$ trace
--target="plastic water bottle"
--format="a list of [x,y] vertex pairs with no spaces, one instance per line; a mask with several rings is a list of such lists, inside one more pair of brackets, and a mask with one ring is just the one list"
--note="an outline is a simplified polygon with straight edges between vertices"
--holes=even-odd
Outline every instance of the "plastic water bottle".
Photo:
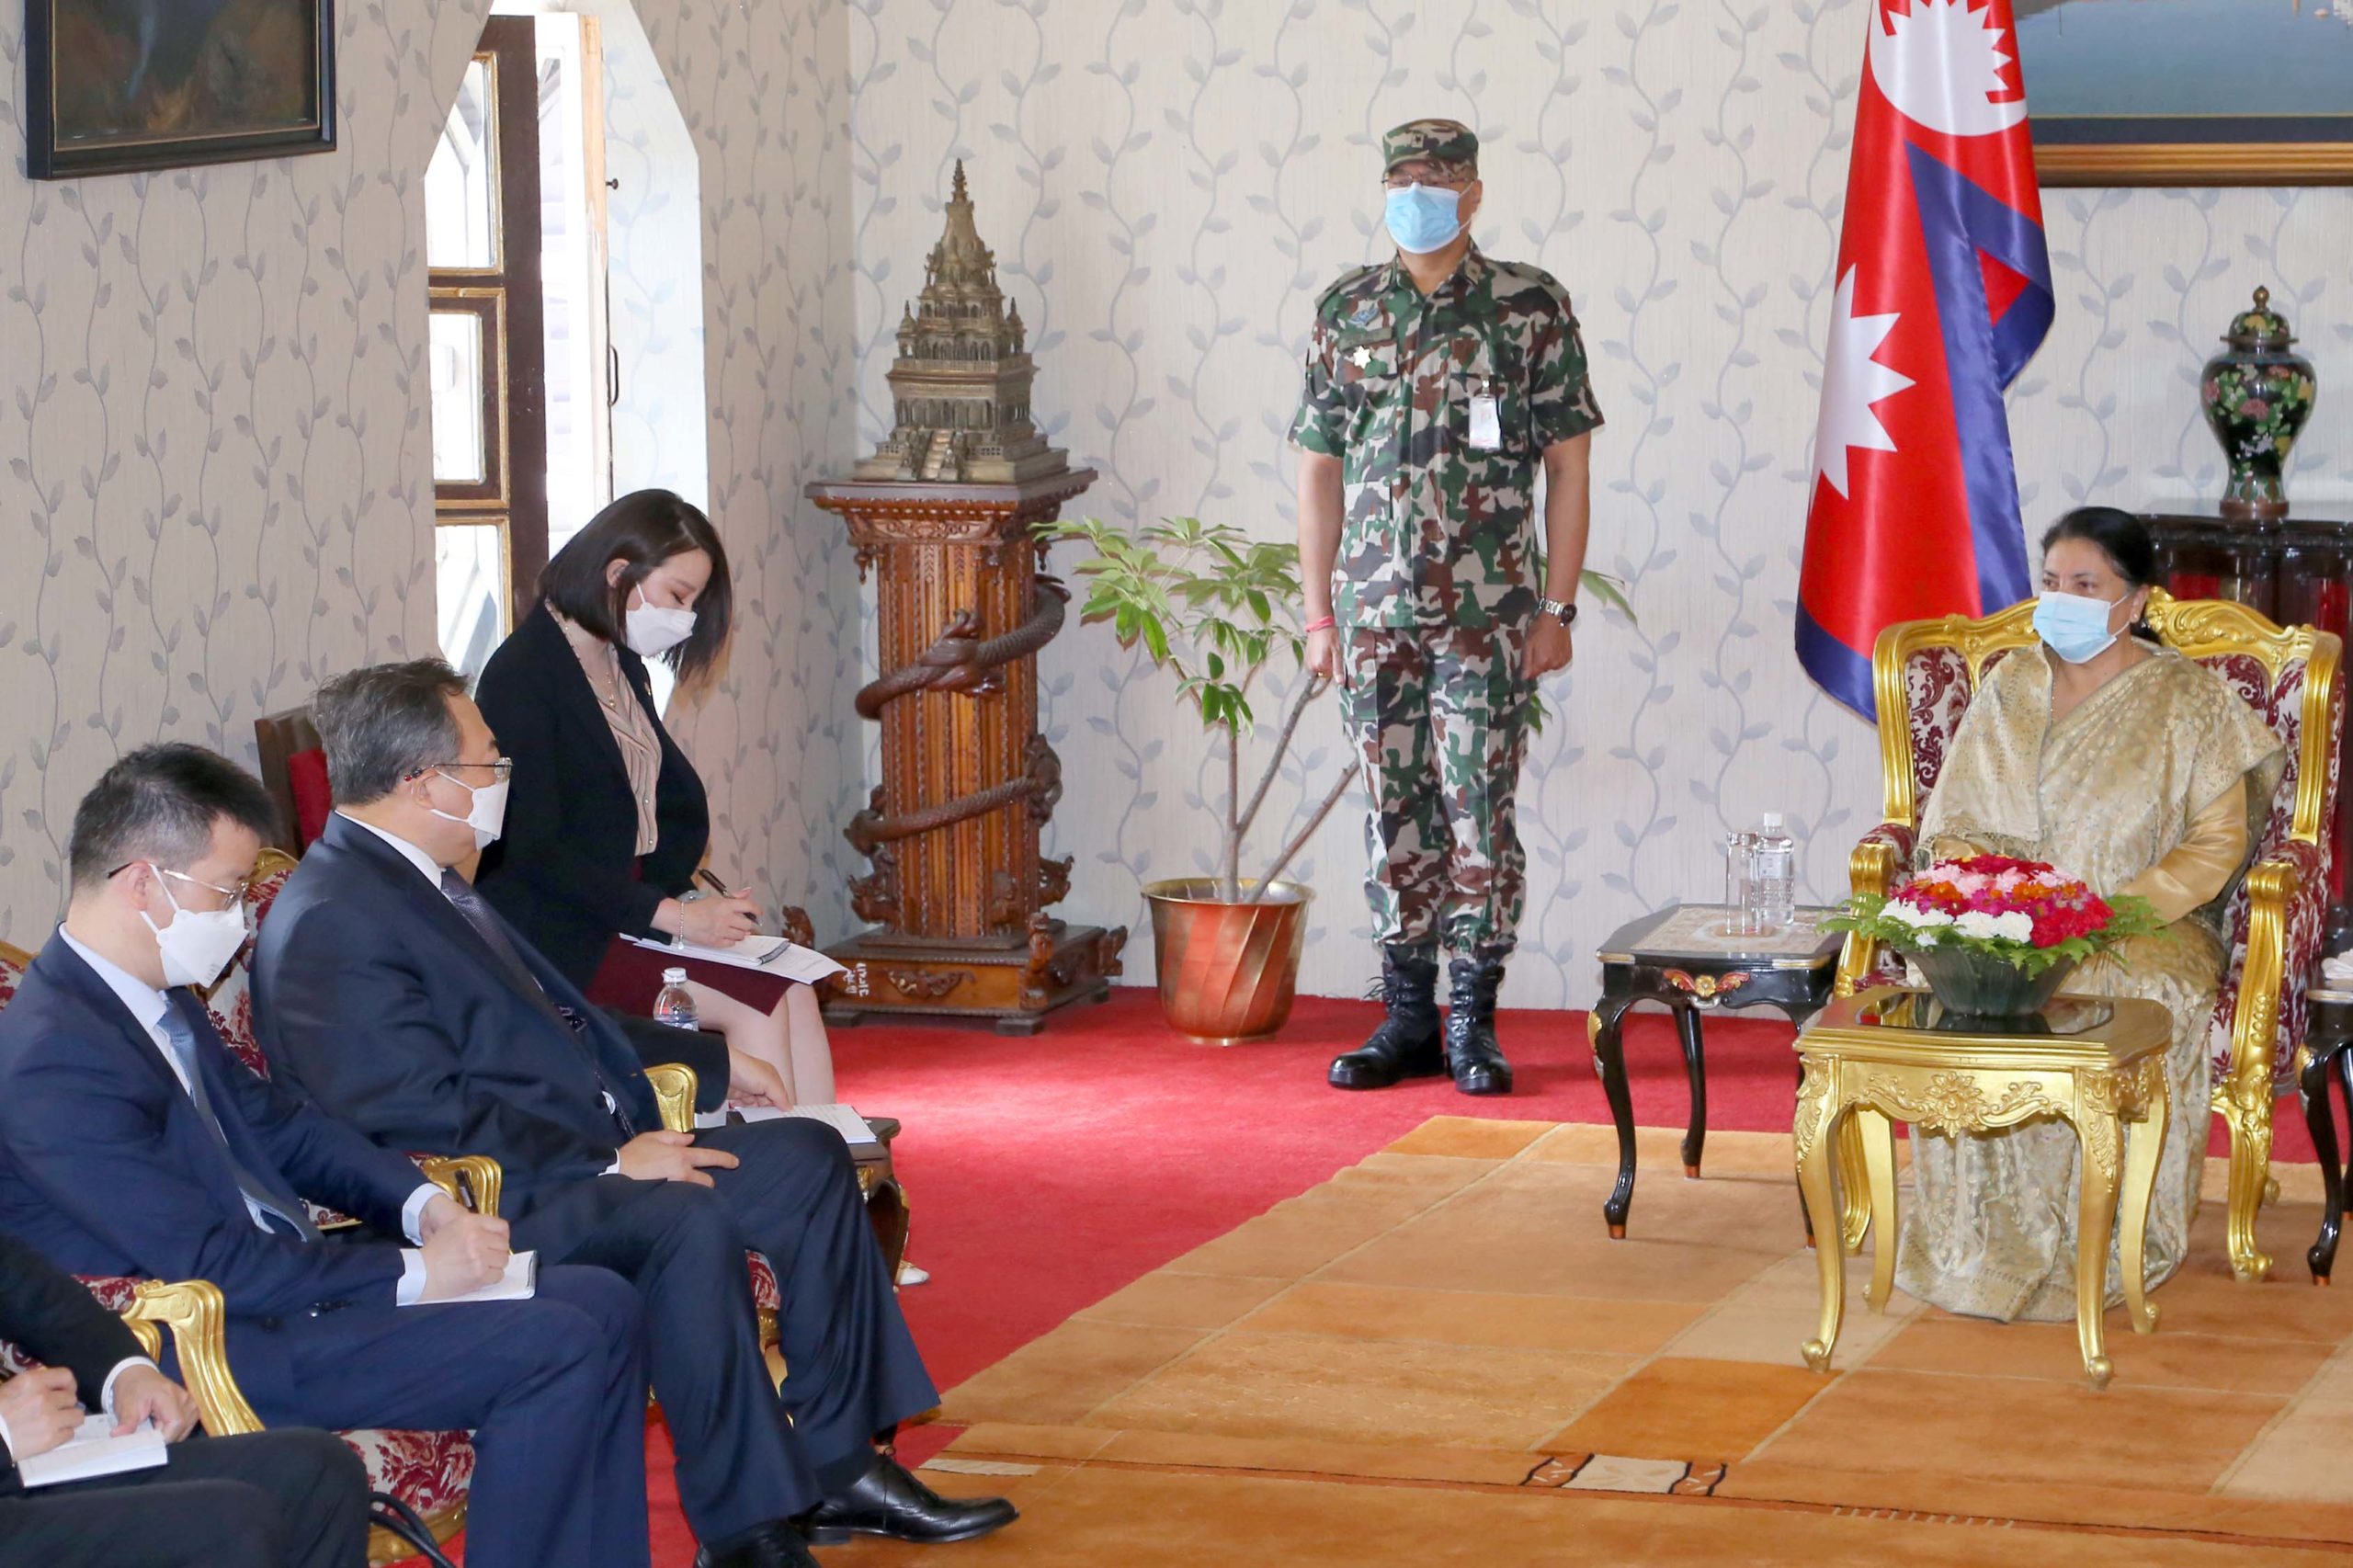
[[1746,830],[1736,830],[1725,835],[1724,846],[1726,858],[1724,903],[1726,907],[1725,934],[1733,936],[1751,935],[1755,931],[1752,885],[1756,835]]
[[688,976],[685,968],[671,967],[663,971],[663,985],[654,1002],[654,1017],[660,1024],[690,1030],[699,1028],[696,1003],[687,986]]
[[1786,831],[1780,812],[1763,812],[1761,826],[1754,836],[1750,881],[1750,906],[1756,932],[1771,934],[1794,924],[1796,900],[1794,840]]

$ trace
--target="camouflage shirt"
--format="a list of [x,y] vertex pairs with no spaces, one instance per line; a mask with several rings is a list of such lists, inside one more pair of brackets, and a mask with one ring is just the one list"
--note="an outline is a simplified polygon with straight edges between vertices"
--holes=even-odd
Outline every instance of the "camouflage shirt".
[[[1473,247],[1447,282],[1425,298],[1397,260],[1350,271],[1319,299],[1291,438],[1308,451],[1343,459],[1344,520],[1333,582],[1334,611],[1342,626],[1497,625],[1527,620],[1540,587],[1533,510],[1535,470],[1544,449],[1602,424],[1587,381],[1586,353],[1567,292],[1550,275],[1532,266],[1494,261]],[[1495,430],[1473,429],[1473,400],[1494,399]]]

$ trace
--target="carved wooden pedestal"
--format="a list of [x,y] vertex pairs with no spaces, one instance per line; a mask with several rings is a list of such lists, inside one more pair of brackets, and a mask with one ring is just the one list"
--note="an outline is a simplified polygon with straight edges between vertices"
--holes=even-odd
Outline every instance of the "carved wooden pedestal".
[[1002,1033],[1035,1033],[1050,1011],[1078,999],[1106,999],[1127,931],[1070,926],[1044,912],[1068,892],[1071,860],[1042,860],[1039,836],[1061,793],[1060,761],[1037,730],[1035,654],[1063,625],[1067,591],[1039,574],[1029,529],[1093,482],[1093,470],[1064,471],[1027,483],[848,482],[812,483],[809,498],[846,520],[862,576],[873,568],[878,586],[879,663],[886,674],[858,693],[859,716],[881,724],[881,783],[845,835],[873,866],[851,885],[853,909],[875,927],[827,951],[850,969],[825,1010],[829,1023],[852,1024],[877,1013],[989,1017]]

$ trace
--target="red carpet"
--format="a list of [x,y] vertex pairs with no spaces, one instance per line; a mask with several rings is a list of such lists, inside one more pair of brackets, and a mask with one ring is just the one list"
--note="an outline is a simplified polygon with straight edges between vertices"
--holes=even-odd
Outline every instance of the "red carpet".
[[[900,1297],[939,1388],[946,1390],[1123,1285],[1373,1153],[1437,1114],[1606,1123],[1608,1114],[1591,1064],[1582,1013],[1506,1013],[1499,1032],[1518,1073],[1515,1095],[1480,1100],[1458,1095],[1443,1078],[1365,1095],[1331,1091],[1322,1080],[1329,1057],[1359,1042],[1378,1013],[1370,1003],[1304,998],[1279,1042],[1222,1050],[1184,1044],[1164,1028],[1151,990],[1130,986],[1106,1005],[1060,1014],[1044,1035],[1024,1040],[942,1025],[866,1026],[834,1036],[841,1098],[905,1124],[894,1153],[913,1208],[910,1254],[934,1278]],[[1781,1132],[1789,1127],[1794,1085],[1790,1028],[1775,1018],[1729,1016],[1707,1020],[1710,1128]],[[1681,1060],[1665,1014],[1644,1012],[1629,1018],[1627,1059],[1636,1119],[1646,1125],[1681,1127],[1688,1108]],[[667,1444],[657,1428],[649,1451],[659,1568],[687,1568],[694,1552],[669,1482]],[[2276,1158],[2311,1161],[2310,1142],[2290,1099],[2278,1126]],[[936,1428],[913,1431],[901,1445],[911,1464],[929,1456],[951,1435]],[[1644,1167],[1643,1180],[1676,1179],[1676,1172]]]

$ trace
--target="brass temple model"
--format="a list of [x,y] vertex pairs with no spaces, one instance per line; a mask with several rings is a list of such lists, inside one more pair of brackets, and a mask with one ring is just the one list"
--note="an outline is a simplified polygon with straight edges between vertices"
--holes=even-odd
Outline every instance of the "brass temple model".
[[1047,1013],[1075,999],[1105,999],[1127,937],[1124,928],[1073,927],[1044,912],[1068,892],[1072,860],[1041,858],[1040,836],[1061,794],[1061,763],[1037,727],[1036,653],[1061,630],[1068,592],[1040,573],[1032,530],[1097,477],[1049,446],[1029,415],[1035,364],[1024,347],[1025,327],[997,285],[993,253],[979,239],[961,161],[919,300],[904,313],[891,382],[895,427],[849,478],[811,483],[808,497],[845,519],[861,575],[877,574],[879,678],[858,694],[858,715],[881,726],[881,782],[845,834],[872,869],[851,882],[853,910],[874,927],[828,951],[850,970],[826,1007],[827,1021],[845,1025],[879,1013],[990,1017],[1001,1033],[1035,1033]]

